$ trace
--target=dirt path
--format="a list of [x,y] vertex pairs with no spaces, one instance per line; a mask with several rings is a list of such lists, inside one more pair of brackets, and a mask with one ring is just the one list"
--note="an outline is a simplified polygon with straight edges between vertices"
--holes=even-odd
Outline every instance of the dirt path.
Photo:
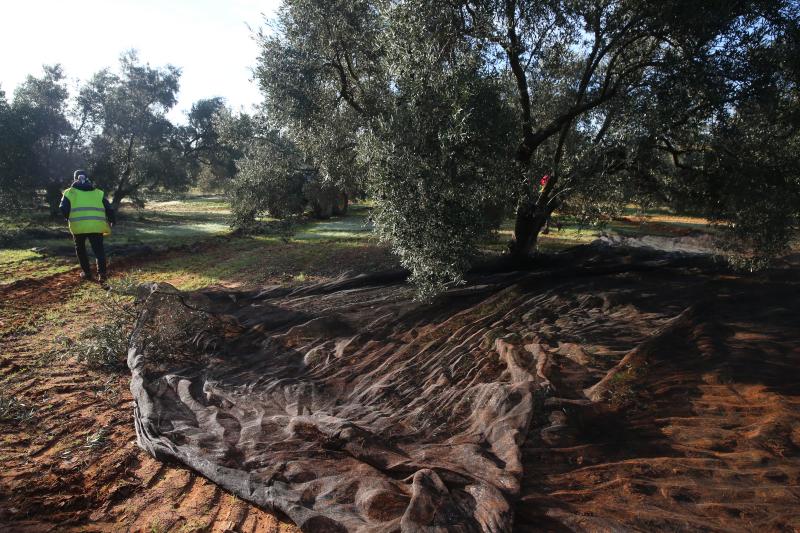
[[[44,277],[23,279],[0,286],[0,334],[8,333],[13,335],[15,327],[30,322],[47,310],[64,303],[73,295],[75,288],[84,283],[79,277],[80,268],[76,266],[72,270]],[[112,278],[119,278],[134,268],[171,257],[205,252],[221,245],[223,241],[217,237],[205,241],[166,250],[126,256],[112,259],[109,263],[109,268]]]

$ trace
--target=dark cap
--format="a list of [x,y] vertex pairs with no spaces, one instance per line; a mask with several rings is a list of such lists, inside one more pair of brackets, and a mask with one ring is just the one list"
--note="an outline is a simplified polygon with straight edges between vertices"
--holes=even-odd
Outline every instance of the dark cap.
[[80,169],[79,169],[74,172],[73,178],[74,180],[78,180],[81,175],[87,178],[88,180],[88,175],[87,171]]

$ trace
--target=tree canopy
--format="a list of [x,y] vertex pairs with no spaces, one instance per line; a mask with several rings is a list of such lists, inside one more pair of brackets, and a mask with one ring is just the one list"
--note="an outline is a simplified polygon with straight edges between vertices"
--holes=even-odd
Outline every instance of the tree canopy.
[[516,218],[510,253],[520,260],[534,251],[537,236],[555,209],[590,221],[632,202],[655,202],[700,211],[745,238],[750,257],[769,257],[785,247],[798,219],[798,22],[800,7],[794,0],[711,1],[553,0],[530,2],[506,0],[439,2],[412,0],[398,2],[285,0],[271,33],[261,35],[262,52],[257,71],[270,121],[294,142],[308,162],[334,182],[351,173],[377,201],[374,217],[379,233],[391,243],[424,291],[433,292],[460,277],[467,267],[480,237],[497,228],[504,216]]
[[180,135],[184,142],[183,155],[187,162],[189,175],[199,178],[202,176],[211,188],[215,188],[213,182],[228,183],[236,173],[236,160],[242,157],[242,139],[238,137],[229,137],[224,134],[226,127],[229,133],[233,133],[235,119],[222,97],[212,97],[195,102],[187,116],[188,124],[180,128]]
[[44,65],[41,76],[29,75],[15,91],[10,107],[3,96],[0,113],[3,133],[2,144],[3,159],[2,174],[6,177],[5,196],[15,203],[30,201],[33,189],[44,188],[51,212],[56,211],[60,194],[60,180],[64,167],[72,166],[76,160],[75,139],[77,132],[68,118],[69,93],[66,84],[66,77],[60,65]]
[[95,179],[113,194],[113,205],[117,208],[125,196],[138,200],[138,194],[149,188],[164,185],[178,190],[188,184],[188,177],[182,158],[182,144],[179,130],[166,118],[166,114],[175,104],[179,85],[180,71],[175,67],[154,68],[140,63],[134,51],[121,55],[119,73],[104,70],[97,73],[81,91],[81,97],[92,111],[93,136],[91,140],[91,166]]
[[242,155],[241,150],[221,137],[224,119],[230,112],[222,98],[217,97],[196,101],[187,117],[186,126],[175,126],[167,117],[168,111],[174,107],[179,87],[180,70],[173,66],[155,67],[140,62],[134,50],[121,55],[118,70],[103,69],[81,84],[75,94],[70,94],[65,73],[60,65],[44,66],[41,76],[29,76],[15,91],[11,103],[0,90],[0,199],[6,205],[31,205],[39,192],[44,191],[51,213],[57,215],[61,192],[70,184],[72,171],[77,168],[86,168],[99,186],[111,194],[117,208],[126,197],[141,205],[146,194],[158,189],[181,190],[196,182],[200,174],[207,171],[213,175],[231,178],[236,171],[234,160]]

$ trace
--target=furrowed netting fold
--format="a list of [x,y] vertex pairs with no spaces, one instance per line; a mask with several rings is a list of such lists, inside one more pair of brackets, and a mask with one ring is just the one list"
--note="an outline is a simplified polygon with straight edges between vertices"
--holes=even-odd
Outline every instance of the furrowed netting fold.
[[520,297],[512,284],[516,275],[486,277],[480,284],[453,291],[432,305],[417,304],[401,273],[355,277],[296,289],[275,288],[257,292],[181,292],[165,284],[144,287],[140,298],[144,303],[129,352],[138,444],[158,458],[179,460],[240,497],[261,506],[282,511],[306,531],[507,531],[511,526],[522,473],[520,448],[532,416],[538,384],[535,357],[523,356],[525,341],[503,327],[504,317],[514,311]]
[[788,480],[798,479],[800,440],[798,401],[800,256],[787,257],[784,265],[758,274],[739,275],[703,255],[610,247],[600,244],[574,249],[527,273],[473,274],[468,284],[448,291],[431,304],[415,303],[402,274],[360,276],[298,288],[276,287],[257,292],[214,291],[180,292],[165,284],[142,287],[140,315],[129,354],[139,444],[158,458],[175,458],[243,498],[265,508],[280,510],[306,531],[503,531],[736,530],[751,522],[764,530],[791,529],[798,519]]

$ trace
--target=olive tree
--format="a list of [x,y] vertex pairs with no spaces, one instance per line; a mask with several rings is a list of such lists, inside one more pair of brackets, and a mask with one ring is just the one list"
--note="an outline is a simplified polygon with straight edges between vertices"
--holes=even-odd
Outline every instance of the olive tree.
[[24,130],[24,122],[7,100],[4,92],[0,89],[0,207],[7,208],[18,207],[33,200],[35,193],[35,185],[32,173],[28,169],[33,158],[32,145],[27,136],[21,134]]
[[[257,72],[270,114],[320,168],[328,157],[346,162],[355,157],[352,169],[361,172],[376,201],[375,219],[379,233],[388,239],[417,279],[429,280],[431,291],[460,276],[481,233],[496,227],[503,214],[515,218],[511,255],[522,260],[535,249],[537,237],[554,209],[570,210],[588,219],[633,200],[667,201],[679,206],[690,198],[707,212],[719,202],[704,184],[711,183],[722,146],[733,132],[725,116],[743,116],[748,96],[756,93],[768,78],[780,78],[785,69],[770,61],[773,47],[796,51],[798,4],[791,0],[711,1],[553,0],[530,2],[503,0],[436,2],[430,0],[368,1],[285,0],[272,34],[262,37],[262,54]],[[704,140],[712,157],[700,165],[685,163],[696,141]],[[756,226],[735,222],[742,210],[716,208],[719,219],[754,232]],[[793,155],[784,149],[782,166],[792,168]],[[783,82],[787,99],[796,88],[796,81]],[[788,214],[782,221],[788,232],[795,218]],[[544,187],[538,185],[542,175],[550,176]],[[759,159],[745,149],[740,155]],[[780,186],[791,189],[791,178]],[[773,141],[777,132],[765,132]]]
[[196,183],[202,180],[208,186],[219,189],[227,186],[236,173],[235,161],[243,155],[234,142],[227,143],[221,128],[233,119],[233,115],[222,97],[213,97],[196,101],[187,115],[188,123],[179,128],[183,144],[183,154],[191,180]]
[[141,203],[146,191],[164,187],[174,190],[186,187],[189,183],[180,131],[167,119],[166,114],[175,104],[179,85],[180,71],[175,67],[154,68],[140,63],[134,50],[121,55],[118,74],[106,69],[95,74],[82,88],[81,97],[91,111],[93,136],[90,143],[92,172],[97,182],[113,194],[112,206],[117,209],[125,197]]
[[228,192],[231,199],[232,211],[232,226],[241,229],[248,229],[260,215],[267,214],[280,219],[301,214],[306,205],[302,190],[311,172],[295,144],[278,130],[272,129],[262,115],[251,116],[243,114],[237,117],[232,115],[222,116],[220,124],[223,142],[242,153],[236,161],[237,173],[232,181]]
[[80,132],[69,120],[69,93],[66,83],[66,77],[60,65],[45,65],[41,76],[29,75],[14,92],[11,112],[17,122],[6,134],[15,138],[13,145],[25,145],[27,155],[17,177],[19,185],[27,184],[26,190],[29,197],[37,190],[44,190],[51,214],[56,215],[62,190],[68,179],[68,169],[76,164],[79,159],[79,145],[75,142]]
[[[262,49],[256,69],[256,77],[264,95],[264,113],[274,128],[281,129],[302,153],[314,176],[309,182],[305,194],[318,213],[325,210],[323,204],[343,203],[345,208],[348,199],[363,192],[366,171],[356,151],[364,132],[365,120],[376,115],[384,97],[385,77],[380,59],[384,29],[381,20],[370,13],[371,7],[367,2],[336,1],[331,3],[307,2],[283,6],[274,32],[259,35]],[[329,17],[330,12],[336,12],[337,16]]]

